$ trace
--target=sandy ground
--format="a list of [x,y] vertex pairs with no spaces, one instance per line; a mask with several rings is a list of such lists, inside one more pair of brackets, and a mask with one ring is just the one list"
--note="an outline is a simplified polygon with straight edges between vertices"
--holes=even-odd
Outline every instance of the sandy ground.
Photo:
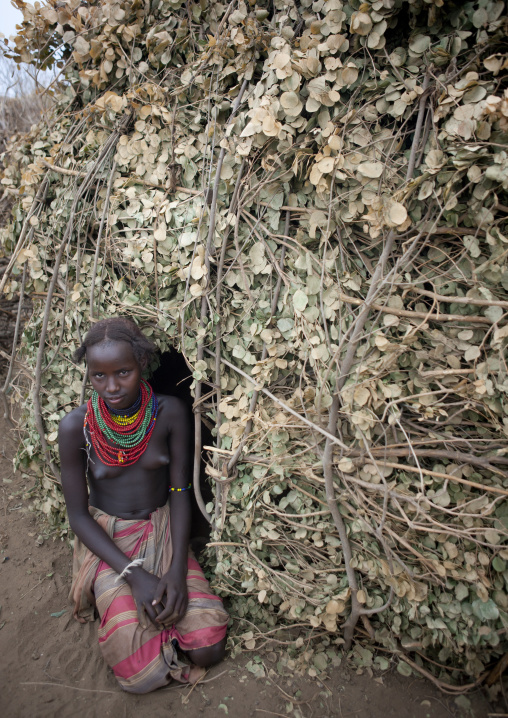
[[71,553],[67,544],[48,535],[42,520],[29,510],[29,500],[22,497],[33,482],[13,471],[12,459],[17,439],[4,420],[0,418],[0,698],[0,717],[5,718],[86,718],[110,716],[116,718],[163,717],[171,710],[188,717],[214,718],[227,715],[232,718],[282,716],[297,718],[382,718],[395,716],[403,718],[445,718],[463,716],[486,718],[492,710],[481,692],[469,696],[471,708],[456,704],[453,698],[442,694],[430,683],[413,677],[404,678],[393,668],[383,673],[358,675],[353,666],[333,670],[319,679],[278,673],[276,655],[268,653],[261,656],[269,674],[263,679],[254,677],[244,666],[254,655],[245,653],[210,670],[203,683],[194,687],[173,685],[146,696],[130,696],[119,689],[111,672],[102,661],[97,644],[97,624],[80,625],[73,620],[67,599],[71,575]]

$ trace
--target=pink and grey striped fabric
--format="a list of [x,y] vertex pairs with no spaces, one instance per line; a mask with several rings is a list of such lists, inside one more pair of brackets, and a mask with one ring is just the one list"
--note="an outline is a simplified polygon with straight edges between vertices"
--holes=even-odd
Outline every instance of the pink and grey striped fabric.
[[[123,580],[116,582],[117,574],[83,545],[76,536],[74,551],[73,580],[70,597],[74,604],[74,616],[81,622],[93,619],[95,605],[100,615],[99,643],[103,656],[112,669],[121,687],[128,692],[146,693],[169,683],[171,679],[186,683],[190,667],[178,658],[172,641],[176,639],[181,649],[186,651],[213,645],[224,639],[228,618],[220,598],[213,594],[196,559],[189,551],[187,580],[189,603],[185,617],[176,624],[159,630],[149,620],[147,627],[140,626],[135,603],[127,583]],[[169,526],[169,508],[167,504],[153,513],[148,520],[126,520],[108,515],[90,506],[91,515],[129,558],[144,558],[143,568],[159,577],[169,569],[172,555],[171,536]]]

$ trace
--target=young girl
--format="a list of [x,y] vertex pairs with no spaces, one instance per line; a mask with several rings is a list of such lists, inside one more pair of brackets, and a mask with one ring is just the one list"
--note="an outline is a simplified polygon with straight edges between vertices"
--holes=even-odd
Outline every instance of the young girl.
[[[75,361],[86,360],[93,393],[88,403],[68,413],[60,423],[59,434],[62,485],[71,528],[75,534],[73,582],[71,590],[75,617],[82,622],[93,617],[94,605],[100,614],[99,643],[104,657],[124,690],[143,694],[167,684],[171,679],[194,682],[205,668],[223,659],[228,617],[219,598],[213,595],[197,561],[189,551],[190,507],[188,459],[189,428],[185,406],[178,398],[155,394],[141,376],[155,348],[131,320],[125,318],[109,318],[94,324],[74,356]],[[178,660],[175,645],[187,654],[193,667]]]

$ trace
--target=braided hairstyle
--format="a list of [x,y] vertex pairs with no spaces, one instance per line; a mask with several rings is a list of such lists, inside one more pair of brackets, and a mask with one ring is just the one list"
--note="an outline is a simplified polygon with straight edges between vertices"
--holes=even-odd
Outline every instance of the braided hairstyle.
[[83,342],[79,348],[73,353],[73,358],[76,363],[81,362],[86,356],[87,348],[103,342],[122,341],[126,342],[130,344],[135,358],[142,367],[146,367],[149,363],[153,355],[156,351],[156,346],[146,337],[132,320],[126,317],[112,317],[101,320],[93,325],[87,333]]

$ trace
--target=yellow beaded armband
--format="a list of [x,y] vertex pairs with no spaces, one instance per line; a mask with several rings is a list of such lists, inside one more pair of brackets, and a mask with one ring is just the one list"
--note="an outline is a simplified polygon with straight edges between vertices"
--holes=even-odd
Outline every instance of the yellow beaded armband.
[[170,487],[170,491],[173,492],[179,492],[186,491],[190,489],[191,489],[192,485],[190,482],[187,487],[182,488],[178,488]]

